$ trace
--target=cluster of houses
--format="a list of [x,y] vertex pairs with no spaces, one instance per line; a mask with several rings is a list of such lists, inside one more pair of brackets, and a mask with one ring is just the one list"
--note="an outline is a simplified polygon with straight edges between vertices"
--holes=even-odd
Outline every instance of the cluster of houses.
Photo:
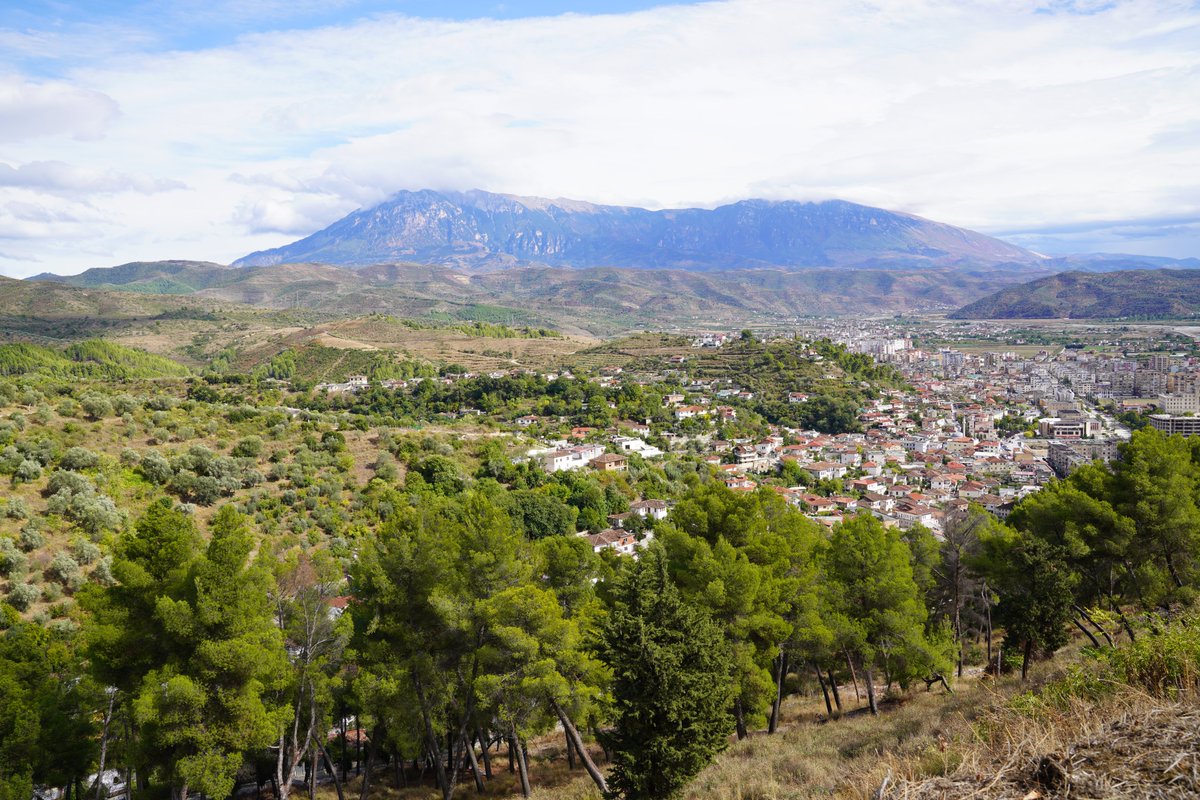
[[[754,394],[723,379],[691,379],[687,354],[664,356],[659,374],[630,374],[618,366],[603,367],[590,379],[605,387],[678,379],[681,389],[662,397],[671,422],[621,422],[606,432],[577,427],[568,438],[528,451],[547,473],[569,470],[626,471],[634,455],[649,461],[673,453],[710,464],[733,491],[751,491],[767,485],[812,518],[830,526],[847,515],[869,511],[888,524],[906,528],[919,523],[938,532],[949,517],[975,503],[1003,518],[1018,499],[1092,458],[1114,459],[1118,437],[1126,434],[1086,403],[1157,389],[1157,407],[1193,423],[1200,411],[1200,363],[1156,355],[1145,361],[1070,351],[1023,356],[1008,352],[965,353],[951,348],[917,349],[908,335],[886,328],[847,327],[828,334],[855,350],[896,366],[904,373],[912,388],[888,392],[859,410],[860,433],[827,434],[776,427],[760,439],[723,439],[718,432],[737,428],[739,406],[754,400]],[[593,547],[635,553],[640,540],[615,519],[612,528],[592,535]],[[729,333],[699,333],[690,342],[695,348],[720,348],[737,336]],[[353,376],[342,384],[327,384],[326,391],[360,391],[369,384],[364,376]],[[540,430],[546,419],[527,414],[512,421],[517,430]],[[788,403],[807,403],[808,391],[786,392]],[[470,376],[447,376],[436,380],[448,382]]]

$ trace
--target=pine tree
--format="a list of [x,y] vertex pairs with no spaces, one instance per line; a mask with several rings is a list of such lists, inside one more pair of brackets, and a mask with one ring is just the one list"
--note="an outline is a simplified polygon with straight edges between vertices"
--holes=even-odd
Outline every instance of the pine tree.
[[626,800],[662,800],[675,796],[725,745],[734,723],[729,714],[731,699],[728,648],[718,627],[695,607],[685,604],[668,575],[665,554],[655,545],[618,577],[613,593],[613,608],[601,632],[600,653],[613,673],[614,731],[609,735],[615,762],[609,783],[613,792]]
[[926,628],[927,611],[913,573],[911,552],[894,529],[887,529],[873,516],[861,514],[835,527],[827,553],[827,572],[831,587],[829,594],[838,635],[845,650],[856,657],[864,670],[871,713],[878,713],[874,684],[874,668],[884,668],[889,683],[894,680],[905,686],[911,679],[936,672],[948,672],[951,644],[938,636],[929,636]]

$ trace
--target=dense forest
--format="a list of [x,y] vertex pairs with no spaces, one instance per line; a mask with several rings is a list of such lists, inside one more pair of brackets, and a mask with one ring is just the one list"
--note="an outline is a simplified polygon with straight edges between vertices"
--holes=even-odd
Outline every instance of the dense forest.
[[[538,789],[528,743],[552,735],[603,795],[634,799],[675,797],[730,741],[778,731],[782,703],[797,693],[819,697],[831,726],[852,710],[861,685],[868,714],[919,686],[950,689],[967,668],[1022,676],[1077,635],[1099,654],[1185,624],[1200,578],[1200,443],[1138,430],[1114,466],[1090,465],[1022,500],[1003,523],[978,507],[948,520],[941,538],[919,526],[899,531],[864,513],[827,529],[809,519],[772,489],[731,491],[707,465],[682,457],[654,465],[633,457],[625,474],[546,473],[483,429],[465,437],[431,427],[438,414],[469,406],[505,417],[530,408],[580,424],[662,415],[661,388],[604,389],[592,382],[531,376],[420,382],[411,392],[373,391],[333,398],[309,392],[284,394],[268,375],[181,380],[100,344],[65,351],[4,350],[10,377],[0,383],[0,470],[11,487],[0,507],[0,799],[28,800],[36,787],[59,787],[78,800],[101,792],[87,777],[114,769],[139,798],[229,797],[237,785],[258,784],[281,799],[298,790],[291,775],[329,776],[340,799],[348,760],[360,765],[362,798],[379,782],[428,787],[444,797],[486,787],[504,752],[524,794]],[[638,558],[595,550],[576,530],[596,531],[647,497],[674,505],[665,520],[632,518],[630,531],[641,540]],[[78,373],[21,374],[31,358],[127,372],[120,382],[59,380]],[[893,378],[826,346],[845,373],[885,384]]]

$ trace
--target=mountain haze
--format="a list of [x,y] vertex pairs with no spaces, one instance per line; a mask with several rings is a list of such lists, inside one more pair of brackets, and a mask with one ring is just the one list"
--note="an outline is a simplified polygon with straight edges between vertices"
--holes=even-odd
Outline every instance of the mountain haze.
[[1042,258],[1027,250],[975,232],[905,214],[834,200],[822,202],[747,200],[709,210],[700,208],[656,210],[470,191],[464,192],[402,191],[375,207],[356,211],[324,229],[285,247],[253,253],[233,263],[237,267],[299,262],[316,262],[355,267],[397,261],[447,265],[474,271],[533,265],[579,268],[602,266],[679,269],[698,271],[772,267],[781,268],[844,267],[894,269],[1007,263],[1035,266]]
[[354,316],[366,313],[549,325],[565,331],[605,335],[624,330],[667,326],[730,325],[817,315],[946,311],[1013,282],[1017,277],[1004,267],[904,270],[826,268],[822,269],[750,269],[698,272],[664,269],[527,267],[501,271],[466,272],[443,266],[406,263],[378,264],[355,268],[309,263],[233,268],[213,264],[174,261],[134,263],[67,276],[46,275],[13,284],[105,294],[136,293],[146,300],[159,299],[180,302],[189,297],[209,303],[235,304],[263,309],[303,309],[335,316]]

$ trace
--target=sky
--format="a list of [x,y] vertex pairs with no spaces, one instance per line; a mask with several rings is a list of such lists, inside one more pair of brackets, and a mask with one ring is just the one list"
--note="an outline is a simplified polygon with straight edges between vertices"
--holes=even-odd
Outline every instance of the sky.
[[477,189],[655,208],[717,205],[751,197],[803,200],[841,199],[898,210],[989,233],[1047,254],[1110,252],[1200,258],[1200,1],[1188,0],[740,0],[665,4],[651,0],[495,2],[464,0],[157,0],[153,2],[9,0],[0,5],[0,274],[16,277],[167,258],[229,262],[250,252],[285,244],[403,189]]

